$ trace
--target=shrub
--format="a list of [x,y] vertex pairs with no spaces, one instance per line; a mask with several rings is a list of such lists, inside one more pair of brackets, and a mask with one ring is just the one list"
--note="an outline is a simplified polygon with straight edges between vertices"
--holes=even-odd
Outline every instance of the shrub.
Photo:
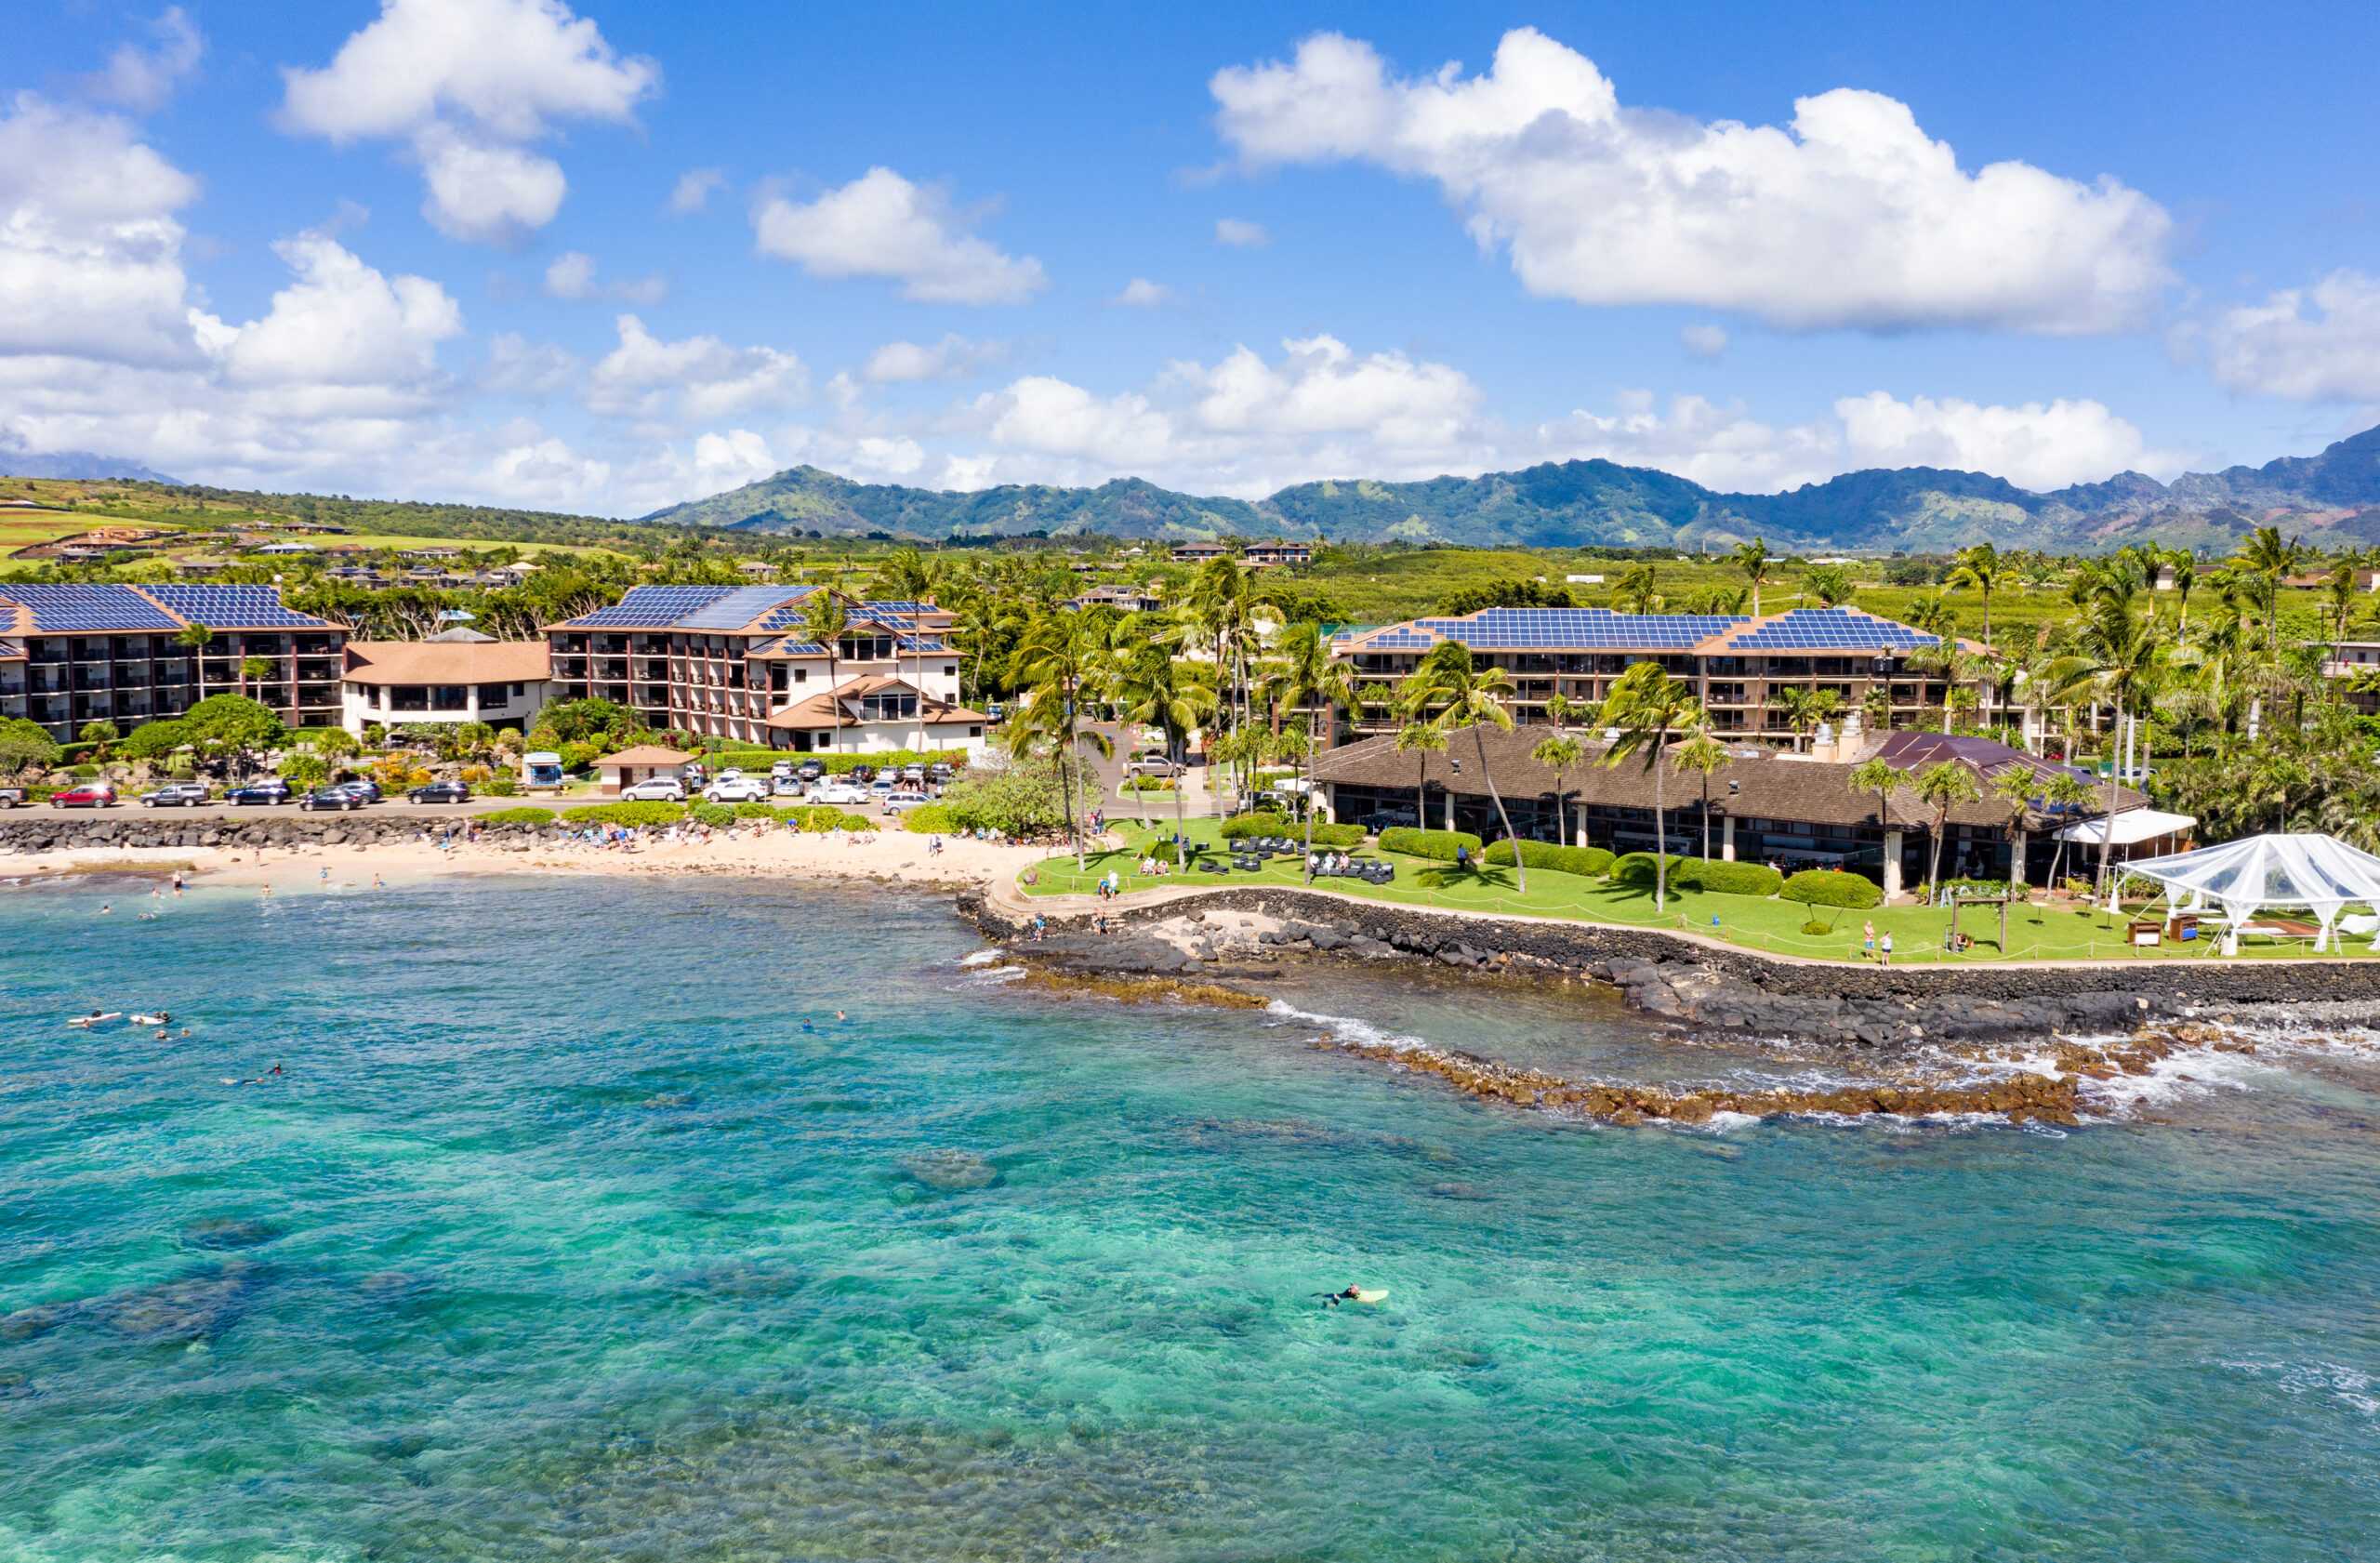
[[1483,844],[1479,837],[1471,833],[1406,828],[1394,828],[1381,833],[1378,842],[1382,850],[1443,861],[1454,861],[1457,847],[1466,847],[1476,855]]
[[1296,827],[1283,815],[1271,813],[1255,813],[1236,816],[1226,821],[1222,828],[1222,836],[1226,840],[1241,840],[1263,836],[1285,836],[1296,833]]
[[1812,869],[1796,873],[1784,882],[1781,892],[1783,898],[1810,905],[1863,909],[1878,906],[1883,898],[1879,885],[1862,875],[1840,870]]
[[[1537,841],[1524,841],[1518,847],[1521,861],[1527,867],[1586,876],[1598,876],[1608,871],[1614,860],[1613,854],[1605,849],[1569,847]],[[1493,865],[1513,865],[1515,854],[1514,843],[1508,838],[1487,848],[1486,860]]]
[[941,803],[915,806],[901,816],[904,828],[912,833],[943,834],[955,832],[958,828],[947,807]]
[[566,773],[576,773],[587,770],[599,756],[600,751],[595,745],[580,742],[562,743],[558,751],[562,768]]
[[633,801],[579,806],[563,811],[561,816],[563,822],[575,826],[606,824],[632,827],[673,824],[686,817],[686,810],[681,805],[656,801]]
[[1813,918],[1801,924],[1801,933],[1805,935],[1814,936],[1826,936],[1833,932],[1831,925]]
[[71,775],[77,778],[96,778],[101,775],[100,766],[91,763],[85,763],[73,766]]
[[878,828],[877,823],[866,816],[847,813],[828,805],[789,808],[780,812],[778,816],[793,828],[816,833],[822,833],[837,829],[871,830]]
[[1019,837],[1064,828],[1067,818],[1064,797],[1054,771],[1048,764],[1018,765],[953,783],[943,801],[959,828],[995,828],[1009,836]]
[[510,772],[496,772],[480,787],[480,790],[487,796],[497,797],[515,797],[519,791],[519,781]]
[[1145,855],[1157,862],[1177,866],[1183,861],[1176,842],[1168,841],[1150,845],[1145,852]]
[[1361,826],[1351,824],[1334,825],[1316,823],[1312,829],[1312,841],[1317,847],[1327,846],[1342,848],[1361,845],[1367,834]]
[[[1632,853],[1617,857],[1606,871],[1614,882],[1650,885],[1656,881],[1656,861],[1653,853]],[[1666,858],[1668,884],[1676,885],[1680,869],[1691,862],[1700,861],[1671,854]]]
[[534,806],[524,806],[493,812],[478,817],[481,824],[522,824],[542,826],[551,824],[556,817],[553,810]]
[[715,828],[725,828],[734,825],[737,816],[734,809],[702,801],[694,801],[686,806],[687,818]]
[[1121,790],[1135,792],[1171,792],[1176,785],[1174,779],[1154,775],[1139,775],[1125,780],[1121,785]]
[[765,803],[754,801],[747,801],[734,804],[732,811],[734,817],[741,819],[750,819],[754,818],[776,820],[780,817],[776,810]]
[[1705,892],[1766,896],[1778,894],[1784,881],[1782,873],[1765,864],[1719,860],[1687,859],[1681,863],[1673,858],[1672,883]]

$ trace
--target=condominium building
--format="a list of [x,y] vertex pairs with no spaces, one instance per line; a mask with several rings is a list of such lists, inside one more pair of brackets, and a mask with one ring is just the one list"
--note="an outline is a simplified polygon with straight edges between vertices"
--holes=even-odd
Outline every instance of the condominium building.
[[524,729],[552,694],[547,642],[502,642],[458,626],[418,642],[350,642],[345,648],[343,725],[359,735],[368,724],[388,727],[431,723],[483,722],[496,727]]
[[[0,584],[0,717],[33,720],[64,741],[90,722],[109,721],[124,731],[147,722],[177,717],[204,697],[240,693],[271,708],[291,727],[335,725],[338,722],[345,629],[326,619],[287,609],[274,586],[56,584]],[[210,632],[203,644],[184,644],[181,638],[201,628]]]
[[[1469,647],[1474,665],[1502,669],[1513,681],[1512,710],[1520,724],[1543,723],[1546,700],[1558,694],[1581,706],[1600,703],[1631,665],[1652,660],[1694,688],[1720,733],[1782,739],[1792,733],[1782,698],[1790,688],[1831,693],[1844,717],[1861,710],[1873,692],[1882,691],[1895,724],[1911,723],[1943,704],[1947,691],[1940,672],[1924,670],[1920,654],[1940,646],[1938,637],[1849,607],[1803,608],[1764,616],[1621,614],[1604,609],[1488,608],[1460,617],[1424,618],[1335,636],[1333,652],[1363,679],[1395,688],[1436,645],[1452,641]],[[1395,724],[1387,712],[1350,713],[1359,734],[1382,731]]]
[[805,751],[853,745],[837,733],[854,729],[864,747],[900,748],[885,736],[896,727],[938,748],[980,748],[986,719],[959,703],[959,657],[944,638],[954,616],[930,603],[846,601],[848,626],[832,649],[807,639],[802,623],[817,587],[650,587],[632,588],[617,604],[547,627],[554,699],[602,698],[634,709],[649,726]]

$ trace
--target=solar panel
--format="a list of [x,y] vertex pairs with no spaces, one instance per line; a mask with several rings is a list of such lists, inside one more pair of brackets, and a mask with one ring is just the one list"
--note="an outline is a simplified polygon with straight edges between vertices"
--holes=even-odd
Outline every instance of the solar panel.
[[34,629],[41,632],[92,633],[135,630],[178,630],[184,626],[130,588],[113,585],[11,585],[0,590],[0,594],[20,605],[33,615]]
[[282,603],[277,587],[252,585],[156,585],[140,589],[144,594],[184,620],[219,628],[329,628],[327,620],[287,608]]
[[897,642],[899,650],[907,653],[945,653],[948,648],[940,641],[932,639],[920,640],[915,637],[900,637]]
[[738,588],[676,621],[675,628],[695,630],[738,630],[787,602],[787,589],[772,586]]
[[620,603],[566,622],[570,628],[637,627],[660,629],[674,627],[681,618],[696,612],[742,589],[722,587],[641,586],[629,589]]

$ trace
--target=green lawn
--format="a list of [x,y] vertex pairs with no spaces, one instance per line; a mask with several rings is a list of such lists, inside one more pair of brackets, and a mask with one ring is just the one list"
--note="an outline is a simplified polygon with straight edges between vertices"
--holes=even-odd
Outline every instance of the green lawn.
[[[1753,896],[1673,890],[1663,911],[1656,912],[1651,889],[1534,868],[1523,895],[1511,868],[1488,868],[1459,873],[1449,865],[1371,850],[1363,854],[1398,866],[1396,882],[1383,888],[1342,879],[1316,881],[1316,887],[1354,896],[1419,907],[1683,930],[1763,951],[1818,959],[1860,960],[1864,922],[1894,937],[1896,965],[2002,960],[1997,908],[1967,907],[1960,914],[1960,928],[1975,944],[1956,956],[1942,949],[1950,912],[1935,908],[1835,909]],[[2125,943],[2123,922],[2098,910],[2083,914],[2062,906],[2010,907],[2006,958],[2021,960],[2122,959],[2201,959],[2215,948],[2213,940],[2135,949]],[[1144,836],[1135,820],[1109,822],[1135,846],[1090,855],[1083,872],[1070,854],[1043,861],[1030,894],[1089,894],[1108,870],[1120,872],[1125,891],[1185,885],[1257,884],[1291,887],[1302,881],[1296,859],[1271,858],[1260,873],[1140,875],[1133,872]],[[2241,942],[2242,958],[2309,959],[2307,944],[2249,940]],[[1191,840],[1212,846],[1220,841],[1220,820],[1189,820]],[[1827,935],[1805,935],[1801,925],[1813,919],[1831,925]],[[2354,958],[2373,954],[2371,940],[2355,940],[2345,952]],[[1170,835],[1173,826],[1165,820],[1156,836]]]

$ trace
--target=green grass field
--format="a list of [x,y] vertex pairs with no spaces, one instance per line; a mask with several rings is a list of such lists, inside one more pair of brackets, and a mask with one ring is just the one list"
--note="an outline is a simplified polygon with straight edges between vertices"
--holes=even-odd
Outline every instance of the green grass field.
[[[1689,932],[1761,951],[1825,960],[1859,961],[1865,922],[1894,938],[1896,965],[1957,963],[2001,960],[2198,960],[2213,954],[2213,942],[2169,943],[2143,949],[2126,944],[2123,921],[2096,909],[2080,913],[2066,904],[2010,907],[2004,952],[1996,907],[1967,907],[1959,916],[1959,929],[1975,943],[1955,956],[1943,948],[1951,912],[1927,907],[1844,910],[1753,896],[1673,890],[1657,912],[1652,889],[1533,868],[1524,895],[1512,868],[1485,868],[1459,873],[1449,865],[1370,849],[1362,854],[1397,865],[1397,881],[1385,888],[1341,878],[1316,881],[1316,888],[1364,899],[1508,916],[1533,916]],[[1134,873],[1142,844],[1171,835],[1171,823],[1144,833],[1135,820],[1110,821],[1133,845],[1124,850],[1091,854],[1079,872],[1071,854],[1038,864],[1031,895],[1089,894],[1110,869],[1121,874],[1124,890],[1231,884],[1298,885],[1303,879],[1298,860],[1274,858],[1259,873],[1140,875]],[[2241,958],[2284,960],[2311,958],[2307,944],[2251,938],[2241,941]],[[1220,842],[1219,820],[1190,820],[1186,834],[1211,850]],[[2371,940],[2346,941],[2345,955],[2359,959],[2374,954]],[[1831,925],[1827,935],[1805,934],[1802,924],[1812,920]]]

